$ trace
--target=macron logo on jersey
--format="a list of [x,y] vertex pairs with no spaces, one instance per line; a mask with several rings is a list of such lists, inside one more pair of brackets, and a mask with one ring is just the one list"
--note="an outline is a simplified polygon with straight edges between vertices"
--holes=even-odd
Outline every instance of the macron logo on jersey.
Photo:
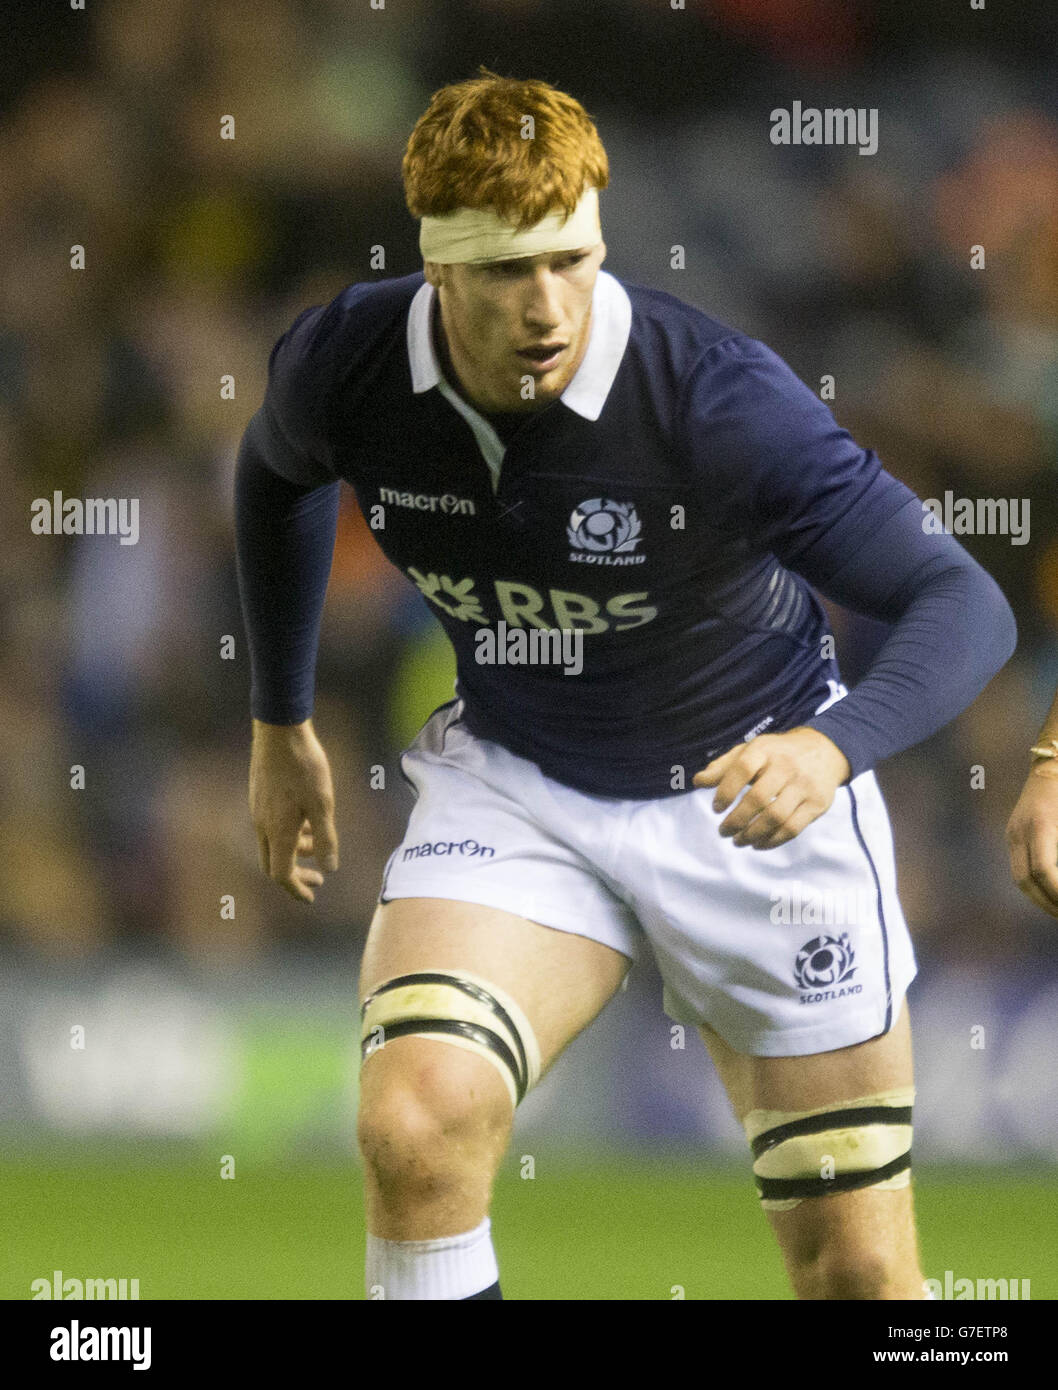
[[381,501],[386,504],[423,511],[435,512],[439,509],[445,514],[476,515],[474,499],[456,497],[453,493],[439,496],[398,491],[390,488],[380,487],[379,492]]
[[628,565],[645,562],[645,555],[632,553],[639,542],[642,525],[633,505],[598,497],[582,502],[572,511],[567,529],[567,539],[573,548],[569,557],[571,561],[606,565]]

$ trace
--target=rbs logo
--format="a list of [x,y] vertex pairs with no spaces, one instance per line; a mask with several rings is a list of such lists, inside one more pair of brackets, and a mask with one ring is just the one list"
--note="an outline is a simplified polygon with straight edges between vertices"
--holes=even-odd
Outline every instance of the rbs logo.
[[[573,630],[595,633],[609,630],[622,631],[647,623],[657,616],[657,607],[643,602],[650,596],[646,591],[612,596],[603,608],[589,596],[559,589],[548,589],[546,597],[529,584],[496,580],[494,584],[495,598],[502,618],[510,626]],[[457,581],[447,575],[423,574],[415,567],[409,567],[407,573],[429,600],[452,617],[489,626],[494,621],[483,609],[480,596],[475,593],[473,576]]]

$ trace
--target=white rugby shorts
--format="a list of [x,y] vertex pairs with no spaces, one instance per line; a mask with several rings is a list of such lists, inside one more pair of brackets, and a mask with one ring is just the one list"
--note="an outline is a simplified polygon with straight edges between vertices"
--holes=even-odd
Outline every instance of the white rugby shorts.
[[670,797],[625,801],[582,793],[545,776],[534,763],[471,734],[460,721],[462,702],[455,700],[435,711],[401,757],[401,769],[417,795],[404,838],[386,864],[379,902],[407,896],[447,898],[504,909],[551,928],[596,940],[635,960],[651,949],[664,983],[663,1007],[672,1020],[689,1025],[709,1024],[735,1051],[758,1056],[807,1055],[846,1047],[888,1032],[916,970],[913,947],[897,895],[893,846],[887,811],[873,772],[864,772],[838,789],[831,808],[788,843],[765,852],[738,846],[717,831],[726,814],[712,811],[715,789],[695,789]]

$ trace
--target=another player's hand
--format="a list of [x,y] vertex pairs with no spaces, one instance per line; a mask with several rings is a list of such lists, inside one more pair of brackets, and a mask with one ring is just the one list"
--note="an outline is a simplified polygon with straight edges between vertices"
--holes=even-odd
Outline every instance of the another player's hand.
[[1005,830],[1012,875],[1019,888],[1038,906],[1052,916],[1058,918],[1058,767],[1051,759],[1033,766]]
[[812,728],[800,727],[781,734],[761,734],[749,742],[736,745],[694,775],[693,786],[718,788],[712,806],[717,813],[724,811],[748,787],[735,809],[720,823],[719,833],[734,838],[734,844],[762,850],[773,849],[793,839],[831,806],[838,786],[849,779],[852,770],[846,757],[830,739]]
[[338,843],[334,820],[334,795],[328,759],[309,722],[291,726],[270,725],[254,720],[249,782],[249,805],[258,840],[261,870],[301,902],[314,902],[314,889],[324,883],[323,873],[297,863],[298,857],[314,857],[320,868],[329,872],[338,869]]

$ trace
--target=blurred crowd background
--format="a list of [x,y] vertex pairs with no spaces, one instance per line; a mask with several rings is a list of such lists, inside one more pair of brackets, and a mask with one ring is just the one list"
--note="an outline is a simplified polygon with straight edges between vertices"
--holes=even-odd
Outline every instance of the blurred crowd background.
[[[878,769],[893,817],[903,901],[923,960],[968,972],[1058,972],[1057,925],[1022,898],[1010,880],[1002,834],[1058,676],[1058,25],[1047,0],[974,12],[966,2],[928,20],[913,0],[688,0],[684,10],[660,0],[347,0],[97,0],[85,12],[28,8],[7,15],[0,69],[0,461],[6,505],[0,561],[0,831],[0,953],[21,968],[83,968],[115,955],[228,969],[288,955],[354,963],[374,907],[381,871],[410,809],[395,757],[433,707],[450,697],[453,671],[426,603],[378,552],[347,488],[321,645],[316,723],[335,770],[343,866],[307,910],[262,877],[246,802],[249,673],[235,580],[231,495],[238,439],[263,394],[269,349],[297,313],[353,282],[419,270],[417,227],[404,208],[399,162],[411,128],[435,89],[487,66],[505,75],[542,77],[579,97],[594,117],[611,160],[612,185],[601,201],[610,272],[670,292],[771,344],[811,386],[836,376],[835,416],[921,496],[1030,498],[1031,543],[984,535],[963,541],[1001,584],[1018,616],[1020,649],[972,709],[939,735]],[[140,498],[140,543],[31,534],[30,503],[57,490],[65,495]],[[877,107],[879,150],[771,145],[769,111],[798,100],[805,106]],[[846,683],[862,674],[885,629],[833,612]],[[370,790],[369,767],[387,768],[387,790]],[[69,269],[71,245],[85,246],[86,269]],[[970,269],[972,245],[985,246],[986,269]],[[85,766],[85,790],[70,789],[72,765]],[[221,116],[235,117],[235,140],[220,139]],[[221,919],[221,895],[235,896],[235,919]],[[223,375],[235,376],[236,399],[221,399]],[[674,245],[686,247],[686,268],[670,268]],[[985,788],[970,789],[973,765],[985,768]],[[371,248],[381,245],[386,269],[371,269]]]

